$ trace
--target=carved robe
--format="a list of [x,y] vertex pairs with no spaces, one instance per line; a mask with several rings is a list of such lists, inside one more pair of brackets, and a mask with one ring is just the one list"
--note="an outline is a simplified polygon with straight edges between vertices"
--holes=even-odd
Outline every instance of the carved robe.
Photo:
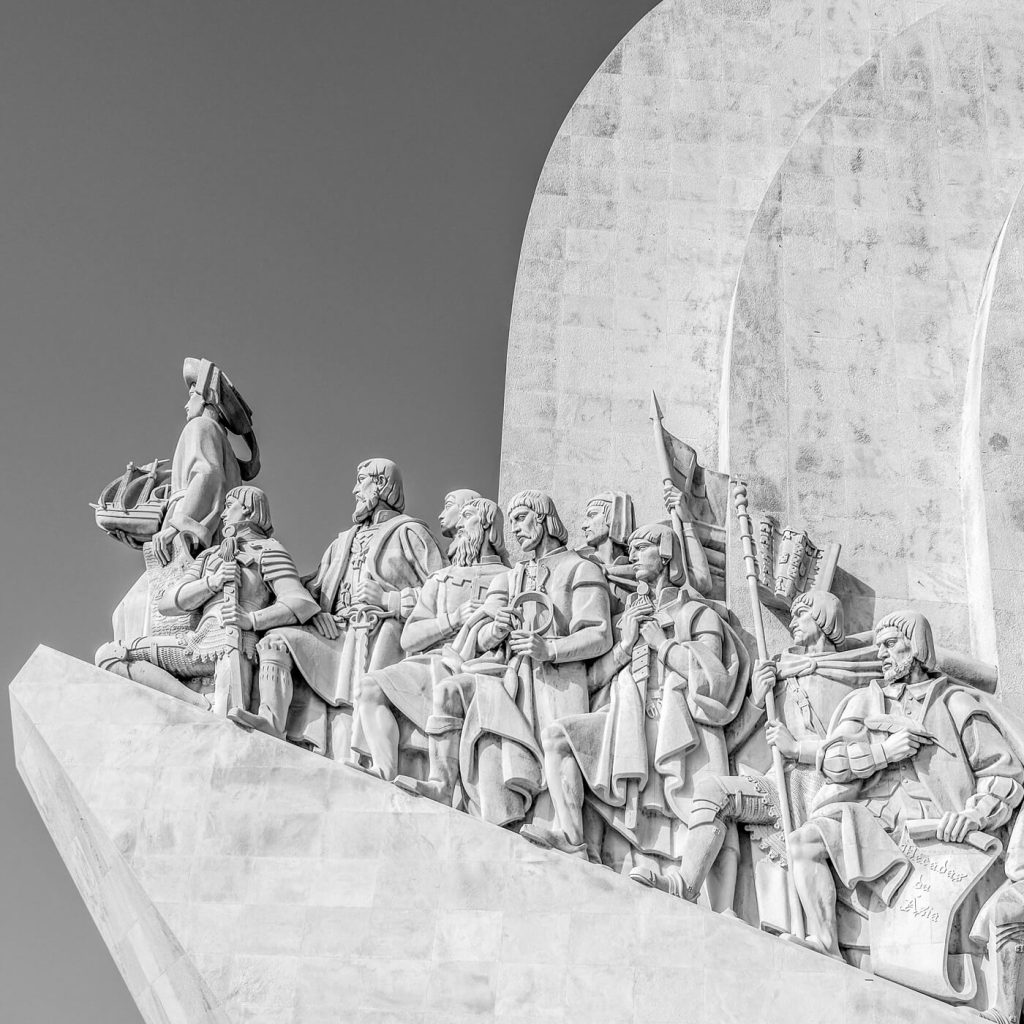
[[[589,703],[586,662],[605,653],[612,643],[608,587],[599,566],[562,547],[540,559],[520,562],[513,569],[494,578],[484,605],[494,609],[511,603],[519,594],[537,590],[551,599],[552,622],[543,635],[554,643],[555,661],[536,665],[531,659],[509,656],[490,621],[479,630],[478,649],[495,653],[467,665],[466,692],[471,694],[460,746],[460,767],[463,790],[472,811],[491,823],[506,824],[524,819],[536,796],[545,789],[540,732],[545,726],[565,716],[585,711]],[[528,628],[546,614],[527,604],[524,624]]]
[[738,637],[710,606],[676,587],[666,587],[659,595],[654,617],[669,637],[657,652],[640,638],[633,649],[631,663],[619,668],[613,651],[590,667],[593,687],[608,686],[595,700],[596,711],[563,719],[560,723],[587,784],[595,810],[640,853],[676,860],[687,822],[690,796],[698,773],[723,774],[729,772],[725,728],[739,712],[748,681],[749,659]]
[[194,538],[194,543],[201,549],[209,546],[219,539],[221,524],[220,518],[227,493],[242,482],[238,460],[230,444],[228,433],[220,423],[206,416],[198,416],[188,421],[182,430],[173,455],[171,467],[171,497],[165,514],[164,525],[174,527],[183,535]]
[[[495,577],[506,572],[507,568],[497,555],[491,555],[470,566],[448,566],[433,573],[427,580],[401,634],[401,646],[408,656],[398,663],[375,670],[374,679],[392,703],[422,734],[431,711],[433,686],[440,679],[452,675],[461,662],[457,651],[446,657],[445,650],[464,631],[457,623],[458,610],[470,600],[482,600]],[[424,745],[419,737],[413,740],[415,746]],[[358,752],[369,754],[367,749]]]
[[[889,834],[902,823],[940,817],[944,812],[977,809],[989,821],[983,830],[994,832],[1007,822],[1024,794],[1024,767],[990,717],[978,695],[942,676],[914,685],[873,683],[855,692],[839,707],[822,752],[822,768],[829,781],[817,795],[809,822],[822,836],[837,877],[849,889],[863,882],[884,903],[890,905],[910,867],[906,858]],[[925,743],[913,758],[887,765],[881,744],[908,717],[934,736],[934,742]]]
[[[279,627],[270,632],[285,641],[296,671],[312,692],[297,690],[288,724],[288,737],[322,751],[326,746],[324,705],[352,708],[357,703],[359,681],[364,673],[399,662],[404,654],[400,642],[403,622],[414,607],[420,587],[443,563],[443,556],[425,523],[390,510],[379,510],[368,523],[358,524],[340,534],[325,552],[315,576],[306,585],[319,602],[321,610],[338,617],[340,632],[338,639],[326,639],[313,627]],[[383,588],[386,608],[366,608],[352,603],[356,584],[367,579],[377,582]],[[358,742],[358,717],[353,720],[353,741]]]

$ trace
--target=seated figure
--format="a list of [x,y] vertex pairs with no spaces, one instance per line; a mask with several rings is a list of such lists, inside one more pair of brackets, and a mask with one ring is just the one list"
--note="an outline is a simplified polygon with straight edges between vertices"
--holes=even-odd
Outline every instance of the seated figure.
[[236,710],[247,705],[259,634],[274,626],[307,621],[319,607],[303,585],[289,553],[272,537],[273,529],[267,497],[261,489],[246,484],[229,490],[221,517],[226,541],[203,551],[178,583],[167,590],[157,604],[162,613],[198,612],[196,627],[181,634],[149,635],[125,642],[115,641],[103,645],[96,654],[97,666],[195,704],[195,686],[213,683],[216,711],[228,713],[230,653],[238,649],[241,693]]
[[612,643],[607,581],[598,566],[565,547],[567,532],[549,495],[533,490],[520,492],[511,499],[508,512],[509,528],[528,557],[493,579],[484,602],[484,620],[475,637],[475,658],[465,663],[462,672],[434,686],[432,712],[426,724],[430,739],[430,778],[424,781],[398,776],[396,785],[450,805],[460,783],[464,807],[492,824],[513,826],[530,816],[548,818],[553,813],[546,798],[540,735],[543,728],[563,715],[583,712],[588,705],[586,662],[603,654]]
[[397,664],[372,671],[362,679],[359,701],[365,749],[353,749],[370,757],[370,772],[391,781],[398,772],[400,717],[425,734],[431,710],[434,687],[460,669],[464,654],[473,648],[475,635],[485,620],[479,613],[488,587],[496,576],[507,571],[501,510],[494,501],[477,497],[462,504],[448,554],[452,564],[429,575],[402,632],[401,644],[408,657]]

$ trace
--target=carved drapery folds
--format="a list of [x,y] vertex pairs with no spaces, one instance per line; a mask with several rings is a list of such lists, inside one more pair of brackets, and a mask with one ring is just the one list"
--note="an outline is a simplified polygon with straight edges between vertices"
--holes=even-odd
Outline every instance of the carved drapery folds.
[[[145,572],[114,617],[118,636],[98,650],[96,664],[256,731],[342,761],[387,783],[512,830],[536,845],[606,866],[643,885],[701,904],[949,1002],[974,1006],[994,1020],[1016,1021],[1022,999],[1021,940],[1024,936],[1024,723],[994,698],[994,669],[937,647],[928,620],[914,609],[886,615],[867,633],[846,635],[843,603],[830,590],[840,546],[764,516],[755,528],[742,486],[700,465],[697,453],[666,430],[655,398],[651,415],[665,508],[639,525],[630,493],[612,486],[578,508],[583,546],[573,549],[561,513],[545,492],[522,490],[502,508],[474,490],[451,490],[438,517],[443,549],[425,522],[407,513],[401,469],[388,458],[369,458],[355,467],[354,511],[312,572],[303,576],[274,534],[267,495],[248,481],[260,468],[250,410],[222,370],[205,360],[187,360],[188,417],[168,472],[155,460],[106,487],[96,510],[101,528],[144,553]],[[784,651],[766,650],[763,606],[787,617],[791,642]],[[231,432],[246,437],[253,457],[240,464],[226,439]],[[747,634],[735,612],[749,595],[755,629]],[[509,566],[506,530],[524,555]]]

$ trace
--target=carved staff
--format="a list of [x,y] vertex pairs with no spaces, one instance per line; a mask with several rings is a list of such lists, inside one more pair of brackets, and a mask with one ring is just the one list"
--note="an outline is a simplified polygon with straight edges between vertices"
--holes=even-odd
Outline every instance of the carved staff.
[[[226,652],[223,656],[225,664],[226,687],[219,687],[215,697],[217,713],[225,715],[232,706],[248,711],[243,691],[242,640],[241,629],[236,625],[224,626],[226,645]],[[232,569],[223,589],[225,609],[236,610],[238,598],[238,578],[237,543],[234,538],[226,538],[221,545],[221,555],[226,565]]]
[[[763,613],[758,591],[758,577],[751,518],[749,514],[746,485],[738,480],[734,485],[734,504],[742,542],[744,563],[751,603],[758,656],[761,661],[769,661],[763,619]],[[793,935],[803,939],[803,917],[793,875],[793,861],[790,841],[793,825],[785,772],[784,759],[780,750],[773,743],[772,748],[773,769],[778,790],[780,812],[785,841],[788,866],[787,875],[787,890],[790,912],[790,929]],[[765,702],[768,723],[773,724],[778,721],[774,690],[767,691]]]

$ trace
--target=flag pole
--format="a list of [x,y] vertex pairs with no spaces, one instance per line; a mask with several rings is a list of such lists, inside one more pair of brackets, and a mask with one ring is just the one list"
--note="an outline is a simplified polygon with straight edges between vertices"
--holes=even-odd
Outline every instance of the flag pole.
[[[734,504],[742,542],[745,570],[752,610],[755,635],[759,660],[769,661],[763,618],[763,612],[758,592],[757,571],[752,524],[748,508],[746,483],[735,481],[733,490]],[[790,932],[798,938],[804,938],[803,915],[795,885],[790,837],[794,829],[786,781],[784,760],[781,751],[773,743],[771,747],[773,767],[778,793],[779,807],[784,835],[787,861],[787,892],[790,914]],[[765,705],[768,722],[774,725],[778,720],[774,689],[770,689],[765,695]]]

